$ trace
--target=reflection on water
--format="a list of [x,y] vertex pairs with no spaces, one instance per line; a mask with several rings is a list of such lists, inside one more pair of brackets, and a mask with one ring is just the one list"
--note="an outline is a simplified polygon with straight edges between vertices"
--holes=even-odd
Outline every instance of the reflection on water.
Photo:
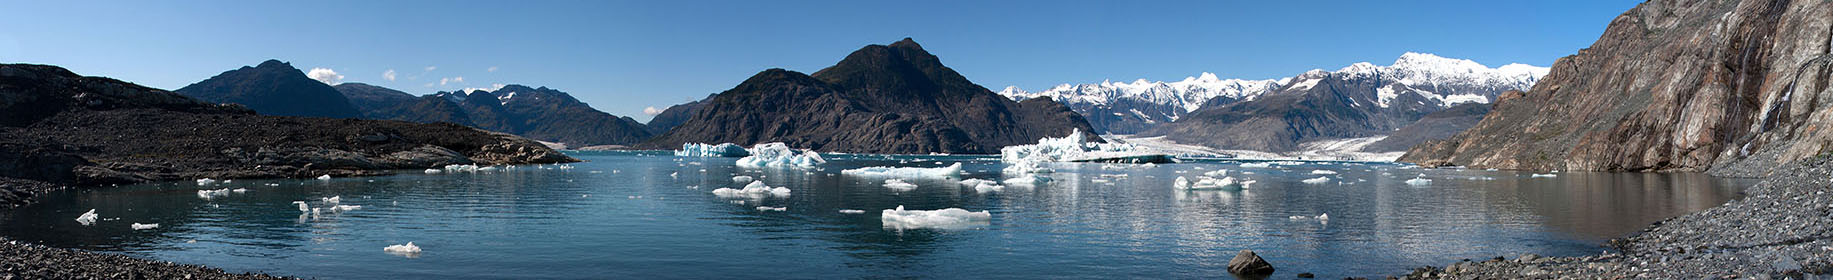
[[[120,252],[179,262],[207,264],[231,270],[338,279],[447,278],[1100,278],[1177,278],[1226,277],[1226,262],[1240,249],[1254,249],[1285,273],[1312,272],[1322,277],[1367,276],[1403,273],[1412,267],[1515,254],[1574,255],[1598,252],[1602,241],[1629,234],[1655,221],[1722,204],[1749,182],[1690,174],[1563,173],[1553,178],[1530,178],[1523,173],[1470,170],[1422,170],[1391,164],[1323,163],[1245,169],[1230,161],[1152,166],[1059,164],[1052,184],[1030,188],[1011,186],[1000,192],[978,193],[950,178],[910,179],[919,189],[901,192],[882,187],[883,179],[838,175],[841,169],[879,165],[931,167],[964,161],[968,178],[998,179],[1002,165],[991,158],[839,156],[820,170],[738,168],[725,158],[679,158],[651,153],[586,153],[574,170],[528,166],[494,173],[421,175],[300,181],[237,181],[209,188],[242,187],[251,191],[207,200],[197,197],[195,183],[147,185],[44,195],[41,203],[0,214],[0,234],[55,246]],[[900,206],[924,210],[955,207],[992,212],[993,221],[960,230],[886,229],[879,220],[879,211]],[[1242,191],[1177,191],[1170,186],[1177,176],[1193,176],[1218,169],[1260,182]],[[733,175],[748,175],[794,192],[788,197],[719,198],[709,192],[720,187],[740,188]],[[292,201],[317,202],[333,195],[361,210],[303,216]],[[381,248],[410,241],[425,249],[416,259],[387,254]],[[1302,184],[1314,169],[1338,171],[1329,184]],[[92,208],[103,218],[96,226],[82,226],[72,219]],[[133,231],[128,223],[161,223],[157,230]],[[1429,186],[1412,186],[1402,182],[1417,176],[1434,179]],[[757,206],[785,207],[787,211],[758,211]],[[863,214],[839,213],[839,209],[865,209]]]

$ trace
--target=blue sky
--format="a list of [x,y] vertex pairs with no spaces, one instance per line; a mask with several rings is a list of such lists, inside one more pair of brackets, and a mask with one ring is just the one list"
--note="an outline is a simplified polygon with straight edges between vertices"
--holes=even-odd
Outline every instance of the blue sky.
[[160,88],[175,89],[228,70],[274,57],[303,69],[328,68],[345,77],[341,81],[370,83],[418,94],[504,83],[546,86],[566,91],[606,112],[648,120],[644,107],[663,108],[727,89],[766,68],[783,68],[810,73],[834,63],[856,48],[912,37],[954,69],[994,91],[1009,85],[1036,90],[1062,83],[1179,79],[1209,71],[1225,78],[1263,79],[1290,76],[1314,68],[1333,69],[1364,60],[1385,66],[1407,50],[1474,60],[1492,67],[1515,62],[1544,66],[1593,43],[1610,20],[1640,2],[1636,1],[934,1],[704,1],[3,1],[0,8],[10,15],[0,18],[0,62],[55,64],[85,75],[111,77]]

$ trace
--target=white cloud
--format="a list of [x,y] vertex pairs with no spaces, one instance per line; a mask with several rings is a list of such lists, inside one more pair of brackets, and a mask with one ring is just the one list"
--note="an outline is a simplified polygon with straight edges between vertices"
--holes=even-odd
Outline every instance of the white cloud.
[[446,85],[449,83],[464,83],[464,79],[461,75],[460,77],[441,78],[439,85]]
[[385,80],[390,81],[395,81],[397,77],[396,71],[392,69],[387,69],[382,75]]
[[437,67],[435,66],[428,66],[424,68],[426,72],[427,71],[433,71],[437,69]]
[[422,86],[426,87],[433,87],[434,85],[434,83],[427,83]]
[[498,69],[498,67],[496,66],[492,66],[487,69],[488,72],[496,72]]
[[329,85],[336,85],[345,77],[337,73],[332,69],[320,68],[313,68],[306,74],[311,78]]
[[664,111],[663,109],[659,109],[653,106],[649,106],[644,109],[643,113],[647,115],[652,115],[650,116],[658,115]]

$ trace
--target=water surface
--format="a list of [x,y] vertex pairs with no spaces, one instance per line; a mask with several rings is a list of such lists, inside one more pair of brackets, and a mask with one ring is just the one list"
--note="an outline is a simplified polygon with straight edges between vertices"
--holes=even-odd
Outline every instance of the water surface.
[[[954,183],[961,178],[1003,178],[996,158],[955,156],[835,156],[819,170],[736,168],[730,158],[680,158],[652,152],[592,152],[573,154],[587,161],[568,169],[531,166],[478,174],[421,174],[327,180],[239,180],[207,188],[248,188],[248,192],[202,200],[195,182],[169,183],[46,194],[35,204],[0,214],[0,234],[53,246],[117,252],[183,263],[205,264],[230,270],[337,279],[443,278],[448,279],[723,278],[1081,278],[1088,279],[1229,277],[1225,266],[1238,250],[1254,249],[1278,268],[1280,277],[1307,271],[1324,278],[1399,274],[1419,266],[1526,253],[1561,256],[1597,253],[1604,241],[1635,232],[1658,220],[1720,205],[1753,181],[1712,178],[1700,174],[1562,173],[1549,179],[1518,172],[1416,168],[1386,163],[1320,162],[1247,169],[1229,161],[1158,165],[1058,164],[1051,185],[984,193]],[[965,229],[886,229],[879,220],[879,211],[901,205],[911,209],[959,208],[991,211],[992,221]],[[882,186],[883,179],[840,176],[840,170],[865,166],[939,166],[962,161],[969,175],[911,180],[919,189],[901,193]],[[1242,191],[1174,191],[1173,179],[1219,169],[1259,182]],[[719,198],[709,192],[717,187],[741,188],[730,179],[735,175],[758,176],[769,185],[793,189],[791,196],[745,199]],[[362,209],[340,213],[302,214],[292,202],[332,196]],[[412,241],[425,251],[412,257],[383,253],[382,247]],[[79,225],[73,218],[95,208],[103,220],[92,226]],[[158,229],[131,231],[130,223],[160,223]],[[1434,181],[1424,187],[1402,183],[1419,175]],[[1300,180],[1323,176],[1333,178],[1326,184],[1304,184]],[[757,206],[787,207],[787,212],[758,211]],[[866,214],[841,214],[838,209],[866,209]],[[1328,213],[1329,220],[1292,219]],[[1313,170],[1331,170],[1339,175],[1313,175]]]

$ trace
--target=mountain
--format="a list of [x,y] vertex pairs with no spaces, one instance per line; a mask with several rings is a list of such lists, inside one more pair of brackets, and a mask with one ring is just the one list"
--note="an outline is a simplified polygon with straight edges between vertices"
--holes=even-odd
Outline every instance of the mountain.
[[1275,80],[1249,80],[1231,79],[1223,80],[1210,73],[1203,73],[1198,77],[1189,77],[1181,81],[1171,82],[1150,82],[1142,79],[1129,83],[1104,82],[1097,84],[1085,84],[1077,85],[1063,84],[1041,92],[1027,92],[1015,86],[1008,86],[997,94],[1020,101],[1040,97],[1050,97],[1070,107],[1087,118],[1099,134],[1133,134],[1145,131],[1160,124],[1173,122],[1190,112],[1213,100],[1232,102],[1260,95],[1272,90],[1280,83]]
[[675,127],[687,121],[696,112],[717,94],[713,94],[704,99],[682,104],[671,106],[654,116],[651,121],[646,124],[653,134],[662,134]]
[[[999,93],[1016,100],[1046,96],[1055,98],[1087,117],[1092,125],[1105,134],[1137,134],[1177,121],[1203,107],[1215,107],[1253,99],[1263,95],[1280,91],[1291,83],[1308,87],[1306,81],[1290,78],[1260,80],[1222,79],[1211,73],[1204,73],[1173,82],[1148,81],[1140,79],[1130,83],[1104,82],[1096,84],[1063,84],[1041,92],[1029,92],[1012,85]],[[1383,80],[1374,87],[1340,90],[1353,91],[1351,95],[1377,95],[1378,106],[1388,106],[1388,101],[1408,92],[1420,94],[1442,108],[1465,102],[1486,102],[1502,91],[1513,89],[1524,90],[1547,72],[1547,68],[1518,64],[1511,64],[1496,68],[1490,68],[1469,60],[1445,58],[1430,54],[1408,52],[1404,54],[1390,66],[1377,66],[1368,62],[1356,63],[1332,73]],[[1400,85],[1386,90],[1381,87],[1390,84]]]
[[180,88],[175,92],[207,102],[240,104],[265,115],[344,118],[353,118],[363,116],[340,92],[330,86],[306,76],[303,72],[287,63],[276,60],[268,60],[254,67],[245,66],[238,69],[227,71],[205,80]]
[[[428,123],[433,122],[448,122],[518,135],[544,141],[563,143],[573,147],[604,145],[628,145],[647,139],[653,135],[645,125],[630,118],[612,115],[595,109],[564,92],[544,87],[532,88],[521,85],[506,85],[496,90],[470,90],[441,92],[370,111],[369,115],[376,118]],[[355,96],[361,92],[347,93]]]
[[[1481,103],[1463,103],[1439,111],[1427,114],[1416,121],[1400,128],[1391,133],[1386,137],[1363,148],[1364,152],[1404,152],[1413,146],[1429,140],[1446,139],[1473,126],[1483,118],[1491,110],[1491,104]],[[1514,90],[1510,93],[1519,93]]]
[[361,83],[350,82],[336,85],[332,87],[339,92],[357,109],[365,115],[374,118],[368,113],[380,111],[393,107],[401,106],[403,104],[415,102],[418,97],[404,92],[388,88]]
[[1720,1],[1647,1],[1615,18],[1592,46],[1556,61],[1552,72],[1525,94],[1499,100],[1490,114],[1472,128],[1443,141],[1431,141],[1412,148],[1401,160],[1426,165],[1458,165],[1484,168],[1619,171],[1707,171],[1715,175],[1761,176],[1783,163],[1827,153],[1833,145],[1832,113],[1821,100],[1833,100],[1833,31],[1833,2],[1768,0]]
[[[260,115],[240,105],[205,102],[171,92],[106,78],[80,76],[57,66],[0,63],[0,205],[15,205],[46,189],[32,186],[60,186],[85,187],[204,178],[307,178],[325,175],[347,176],[388,174],[386,170],[436,167],[448,164],[508,164],[573,162],[577,161],[528,139],[459,126],[355,119],[328,119]],[[23,180],[38,183],[12,184]]]
[[1430,54],[1406,53],[1389,66],[1376,66],[1370,63],[1356,63],[1335,71],[1312,70],[1294,77],[1283,79],[1270,91],[1231,102],[1212,102],[1172,123],[1160,125],[1141,134],[1164,136],[1179,143],[1196,144],[1222,149],[1263,151],[1276,153],[1297,151],[1303,143],[1314,141],[1385,136],[1404,126],[1411,124],[1427,114],[1465,103],[1486,103],[1505,91],[1526,89],[1534,84],[1548,69],[1518,64],[1490,68],[1469,60],[1445,58]]
[[[729,90],[717,94],[684,123],[638,147],[669,149],[691,142],[716,143],[727,142],[747,145],[765,142],[784,142],[791,146],[830,152],[920,154],[925,153],[993,153],[1003,146],[1034,142],[1046,136],[1061,137],[1076,129],[1093,130],[1082,117],[1068,107],[1044,97],[1016,102],[975,84],[945,65],[915,42],[909,38],[887,45],[869,45],[852,53],[834,65],[810,75],[781,69],[764,70]],[[1094,135],[1083,136],[1099,141]]]

